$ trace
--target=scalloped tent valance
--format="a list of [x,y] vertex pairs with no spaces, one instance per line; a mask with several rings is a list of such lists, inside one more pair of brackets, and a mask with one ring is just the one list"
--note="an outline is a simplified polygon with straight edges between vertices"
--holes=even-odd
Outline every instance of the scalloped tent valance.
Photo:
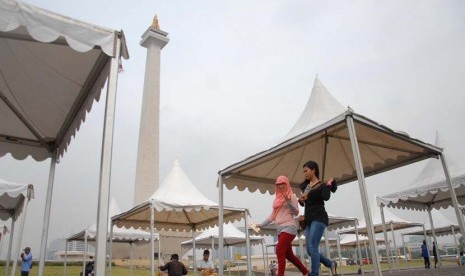
[[[216,247],[218,243],[219,233],[219,228],[217,226],[207,229],[193,239],[182,242],[181,245],[183,247],[192,248],[195,239],[195,245],[197,249],[208,249],[212,247],[212,239],[214,244]],[[242,246],[246,244],[246,238],[245,233],[236,228],[233,224],[224,224],[224,238],[225,246]],[[258,236],[249,236],[251,245],[256,245],[262,242],[262,237]]]
[[15,159],[25,159],[28,155],[40,161],[52,156],[55,150],[58,158],[62,157],[81,124],[85,121],[86,113],[90,111],[95,100],[99,100],[101,90],[110,74],[109,62],[115,55],[116,43],[121,40],[121,57],[128,58],[123,32],[100,27],[67,17],[14,0],[0,0],[0,119],[0,156],[10,153]]
[[[452,206],[452,201],[449,187],[446,181],[445,175],[440,161],[431,159],[425,165],[414,181],[405,185],[406,189],[397,192],[382,196],[376,198],[378,205],[382,205],[393,208],[427,211],[429,205],[435,209],[447,208]],[[454,188],[458,202],[462,205],[465,205],[465,169],[461,160],[447,151],[447,145],[445,140],[440,137],[439,133],[436,133],[436,137],[435,146],[444,148],[444,152],[447,158],[452,184]]]

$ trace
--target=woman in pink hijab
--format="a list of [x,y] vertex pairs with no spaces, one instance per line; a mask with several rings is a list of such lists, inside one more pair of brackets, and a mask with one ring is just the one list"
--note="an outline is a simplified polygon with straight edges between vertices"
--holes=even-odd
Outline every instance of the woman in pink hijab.
[[275,189],[276,189],[272,213],[260,224],[256,225],[259,229],[273,222],[277,228],[278,240],[276,248],[276,253],[278,261],[278,276],[283,276],[285,271],[286,263],[286,259],[290,261],[293,264],[301,271],[302,275],[307,275],[309,271],[307,269],[302,263],[294,254],[292,250],[292,242],[297,233],[297,226],[295,216],[299,214],[297,197],[292,192],[289,180],[286,176],[279,176],[276,181]]

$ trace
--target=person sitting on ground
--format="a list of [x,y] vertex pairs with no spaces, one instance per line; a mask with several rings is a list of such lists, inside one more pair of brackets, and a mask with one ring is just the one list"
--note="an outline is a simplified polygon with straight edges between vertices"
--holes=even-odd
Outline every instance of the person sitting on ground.
[[209,260],[210,252],[209,250],[204,250],[203,255],[203,259],[200,261],[199,266],[197,269],[197,270],[203,272],[200,274],[204,276],[215,275],[214,265],[212,261]]
[[168,276],[174,276],[187,275],[188,273],[187,269],[183,263],[179,261],[179,257],[178,254],[172,254],[169,262],[163,266],[159,266],[159,269],[162,271],[168,270]]

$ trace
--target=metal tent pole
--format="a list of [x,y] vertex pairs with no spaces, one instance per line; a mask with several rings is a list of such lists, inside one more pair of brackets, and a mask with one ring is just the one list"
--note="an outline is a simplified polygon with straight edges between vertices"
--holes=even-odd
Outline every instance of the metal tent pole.
[[42,230],[41,241],[39,260],[39,265],[38,276],[42,276],[44,272],[45,261],[47,242],[49,226],[50,220],[51,206],[53,191],[55,171],[56,164],[57,158],[57,153],[55,150],[52,154],[50,169],[49,174],[49,178],[47,190],[45,207],[44,214]]
[[404,253],[405,260],[406,266],[406,268],[409,268],[408,261],[407,253],[404,240],[404,236],[405,235],[401,234],[402,242]]
[[393,263],[395,262],[397,267],[397,271],[399,268],[399,262],[397,252],[397,248],[396,241],[394,233],[393,224],[392,220],[390,224],[392,238],[393,242],[394,248],[395,259]]
[[266,267],[268,262],[267,261],[267,257],[265,255],[265,249],[263,239],[261,239],[262,251],[263,262],[264,268],[264,275],[266,276],[268,275]]
[[382,274],[378,255],[374,229],[370,210],[365,181],[365,178],[363,170],[363,166],[357,140],[354,122],[352,116],[347,116],[346,120],[350,138],[351,144],[357,175],[361,197],[368,235],[370,242],[370,247],[373,255],[374,275],[377,276],[381,276]]
[[82,272],[84,276],[85,274],[85,269],[87,253],[87,240],[88,234],[87,230],[85,230],[84,235],[84,248],[83,257]]
[[25,218],[26,218],[28,205],[29,200],[29,196],[24,197],[23,206],[23,210],[21,215],[20,218],[19,232],[15,240],[15,245],[13,248],[14,252],[13,257],[14,258],[13,262],[12,273],[11,275],[14,276],[16,272],[17,262],[20,248],[24,230]]
[[437,239],[436,237],[434,225],[431,213],[432,208],[429,205],[428,212],[428,213],[430,221],[431,229],[434,242],[436,246],[435,247],[435,252],[438,257],[438,263],[440,267],[441,265],[441,261],[439,257],[439,253]]
[[62,275],[66,276],[67,268],[67,260],[68,244],[68,239],[65,239],[65,249],[64,264],[64,274]]
[[130,276],[132,276],[133,268],[133,242],[128,243],[130,244]]
[[363,262],[361,252],[361,250],[359,238],[358,227],[357,228],[358,220],[356,224],[355,223],[356,240],[358,252],[359,258],[359,263],[362,268],[362,275],[364,276]]
[[342,261],[341,251],[340,242],[340,235],[341,234],[337,233],[337,247],[338,255],[340,266],[340,271],[342,276],[344,275]]
[[[151,276],[154,276],[155,272],[154,255],[155,251],[154,253],[154,208],[151,203],[150,206],[150,232],[151,236],[150,241],[151,253],[150,257],[151,269]],[[159,257],[160,259],[160,256]]]
[[106,260],[109,213],[110,191],[111,169],[113,138],[115,115],[116,98],[118,73],[119,62],[120,58],[121,42],[120,38],[115,38],[115,53],[110,63],[110,68],[107,85],[107,94],[105,111],[104,126],[102,140],[102,150],[100,166],[100,174],[98,198],[98,203],[96,241],[96,257],[94,262],[95,268],[95,276],[105,276]]
[[465,223],[464,218],[459,208],[459,204],[456,195],[455,190],[452,184],[448,168],[446,162],[445,158],[444,153],[439,156],[440,157],[445,175],[446,179],[449,189],[452,201],[452,204],[454,208],[462,237],[462,247],[465,248]]
[[15,236],[14,234],[15,230],[15,222],[17,218],[15,213],[10,220],[12,220],[11,225],[9,240],[9,242],[7,254],[6,265],[5,272],[5,276],[7,276],[9,272],[10,263],[11,259],[13,243]]
[[193,227],[191,231],[192,231],[193,248],[193,260],[194,276],[198,275],[197,274],[197,270],[196,253],[196,248],[195,231],[195,227]]
[[451,230],[454,241],[456,252],[458,256],[458,252],[459,253],[457,241],[455,233],[455,230],[453,225],[451,225]]
[[[327,258],[331,260],[330,251],[328,234],[328,230],[326,228],[324,232],[325,243],[325,247]],[[332,274],[331,272],[328,273]],[[331,271],[330,269],[329,271]]]
[[113,221],[110,221],[110,229],[109,246],[109,255],[108,272],[110,276],[111,276],[112,270],[112,260],[113,254],[112,256],[113,239]]
[[248,212],[246,208],[244,211],[245,234],[246,240],[246,245],[247,263],[247,267],[248,275],[252,275],[251,253],[250,250],[250,242],[248,226],[248,220],[247,216]]
[[223,233],[224,229],[223,222],[224,207],[223,198],[223,177],[221,173],[219,173],[218,177],[218,181],[217,185],[219,190],[219,212],[218,223],[219,231],[218,252],[218,272],[219,276],[223,276],[224,271],[223,266]]
[[386,226],[385,218],[384,213],[383,205],[381,205],[380,208],[380,212],[382,221],[382,225],[384,240],[386,241],[385,246],[386,244],[386,250],[387,258],[388,262],[389,272],[392,272],[392,264],[393,262],[391,256],[391,251],[390,244],[388,241]]

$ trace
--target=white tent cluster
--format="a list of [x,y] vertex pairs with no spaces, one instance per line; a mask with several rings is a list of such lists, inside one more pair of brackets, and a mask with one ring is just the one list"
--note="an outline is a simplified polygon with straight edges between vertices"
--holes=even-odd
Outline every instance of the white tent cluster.
[[[129,227],[149,229],[153,236],[155,230],[176,231],[191,231],[194,239],[196,230],[202,230],[218,225],[219,205],[204,196],[191,182],[184,172],[178,160],[175,160],[171,169],[154,194],[144,202],[127,211],[112,217],[112,223],[119,227]],[[243,218],[247,226],[248,210],[243,208],[224,207],[224,214],[223,219],[230,224]],[[247,270],[251,271],[248,233],[245,233],[247,247],[246,245],[249,266]],[[154,263],[152,258],[151,264],[152,274],[154,271]],[[153,239],[151,239],[151,247],[153,251]],[[221,238],[220,243],[222,247],[223,240]],[[195,242],[194,244],[194,253],[195,251]],[[194,255],[194,264],[195,262],[195,253]]]
[[380,173],[432,157],[440,157],[443,161],[442,150],[437,147],[412,138],[404,132],[397,132],[368,118],[356,113],[349,108],[342,110],[340,105],[330,94],[318,78],[316,78],[309,101],[300,118],[285,138],[283,142],[273,147],[258,153],[231,165],[220,171],[218,176],[220,185],[220,202],[222,202],[223,186],[229,189],[237,188],[241,190],[247,189],[252,192],[258,190],[263,193],[274,193],[274,180],[280,175],[285,175],[290,179],[292,188],[298,193],[301,179],[300,170],[303,164],[309,160],[316,161],[320,166],[320,180],[332,177],[341,185],[357,180],[359,185],[371,251],[375,253],[373,259],[375,275],[381,275],[381,268],[378,261],[373,223],[371,218],[365,182],[365,177]]

